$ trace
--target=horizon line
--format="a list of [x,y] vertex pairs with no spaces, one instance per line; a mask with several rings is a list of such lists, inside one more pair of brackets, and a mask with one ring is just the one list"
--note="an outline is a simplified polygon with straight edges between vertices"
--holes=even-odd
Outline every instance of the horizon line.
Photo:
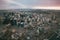
[[12,9],[13,10],[16,9],[41,9],[52,10],[60,10],[60,7],[41,7],[35,6],[37,7],[27,8],[13,8],[13,9],[12,8],[0,9],[1,10],[8,10]]

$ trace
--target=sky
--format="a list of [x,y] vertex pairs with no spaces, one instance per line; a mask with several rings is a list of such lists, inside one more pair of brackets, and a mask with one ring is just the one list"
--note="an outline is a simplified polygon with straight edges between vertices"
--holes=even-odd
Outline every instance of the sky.
[[60,0],[0,0],[0,9],[15,9],[24,8],[37,9],[59,9],[60,11]]

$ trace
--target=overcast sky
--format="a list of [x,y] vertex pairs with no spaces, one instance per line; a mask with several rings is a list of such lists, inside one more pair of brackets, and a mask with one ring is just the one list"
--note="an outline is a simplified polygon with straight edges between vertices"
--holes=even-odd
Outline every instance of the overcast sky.
[[60,0],[0,0],[0,9],[9,9],[22,8],[39,8],[37,9],[42,8],[55,8],[56,6],[56,9],[60,9]]

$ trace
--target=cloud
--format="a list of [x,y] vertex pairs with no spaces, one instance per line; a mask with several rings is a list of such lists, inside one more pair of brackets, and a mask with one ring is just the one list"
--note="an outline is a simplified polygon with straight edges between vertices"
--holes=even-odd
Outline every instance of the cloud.
[[10,4],[14,4],[18,6],[24,7],[26,6],[20,3],[15,1],[9,0],[10,1],[6,1]]
[[60,7],[43,7],[39,6],[41,7],[35,6],[37,7],[32,7],[32,9],[49,9],[52,10],[50,9],[55,10],[60,10]]
[[29,6],[59,6],[60,4],[60,0],[15,0],[15,1],[23,4]]
[[38,8],[45,7],[43,8],[50,7],[60,7],[60,0],[0,0],[0,9],[9,9],[22,8]]
[[4,0],[6,1],[3,0],[1,1],[0,2],[0,9],[10,9],[14,8],[12,9],[19,8],[28,8],[26,6],[20,3],[13,0]]
[[6,8],[7,4],[4,0],[0,0],[0,10],[2,8]]

